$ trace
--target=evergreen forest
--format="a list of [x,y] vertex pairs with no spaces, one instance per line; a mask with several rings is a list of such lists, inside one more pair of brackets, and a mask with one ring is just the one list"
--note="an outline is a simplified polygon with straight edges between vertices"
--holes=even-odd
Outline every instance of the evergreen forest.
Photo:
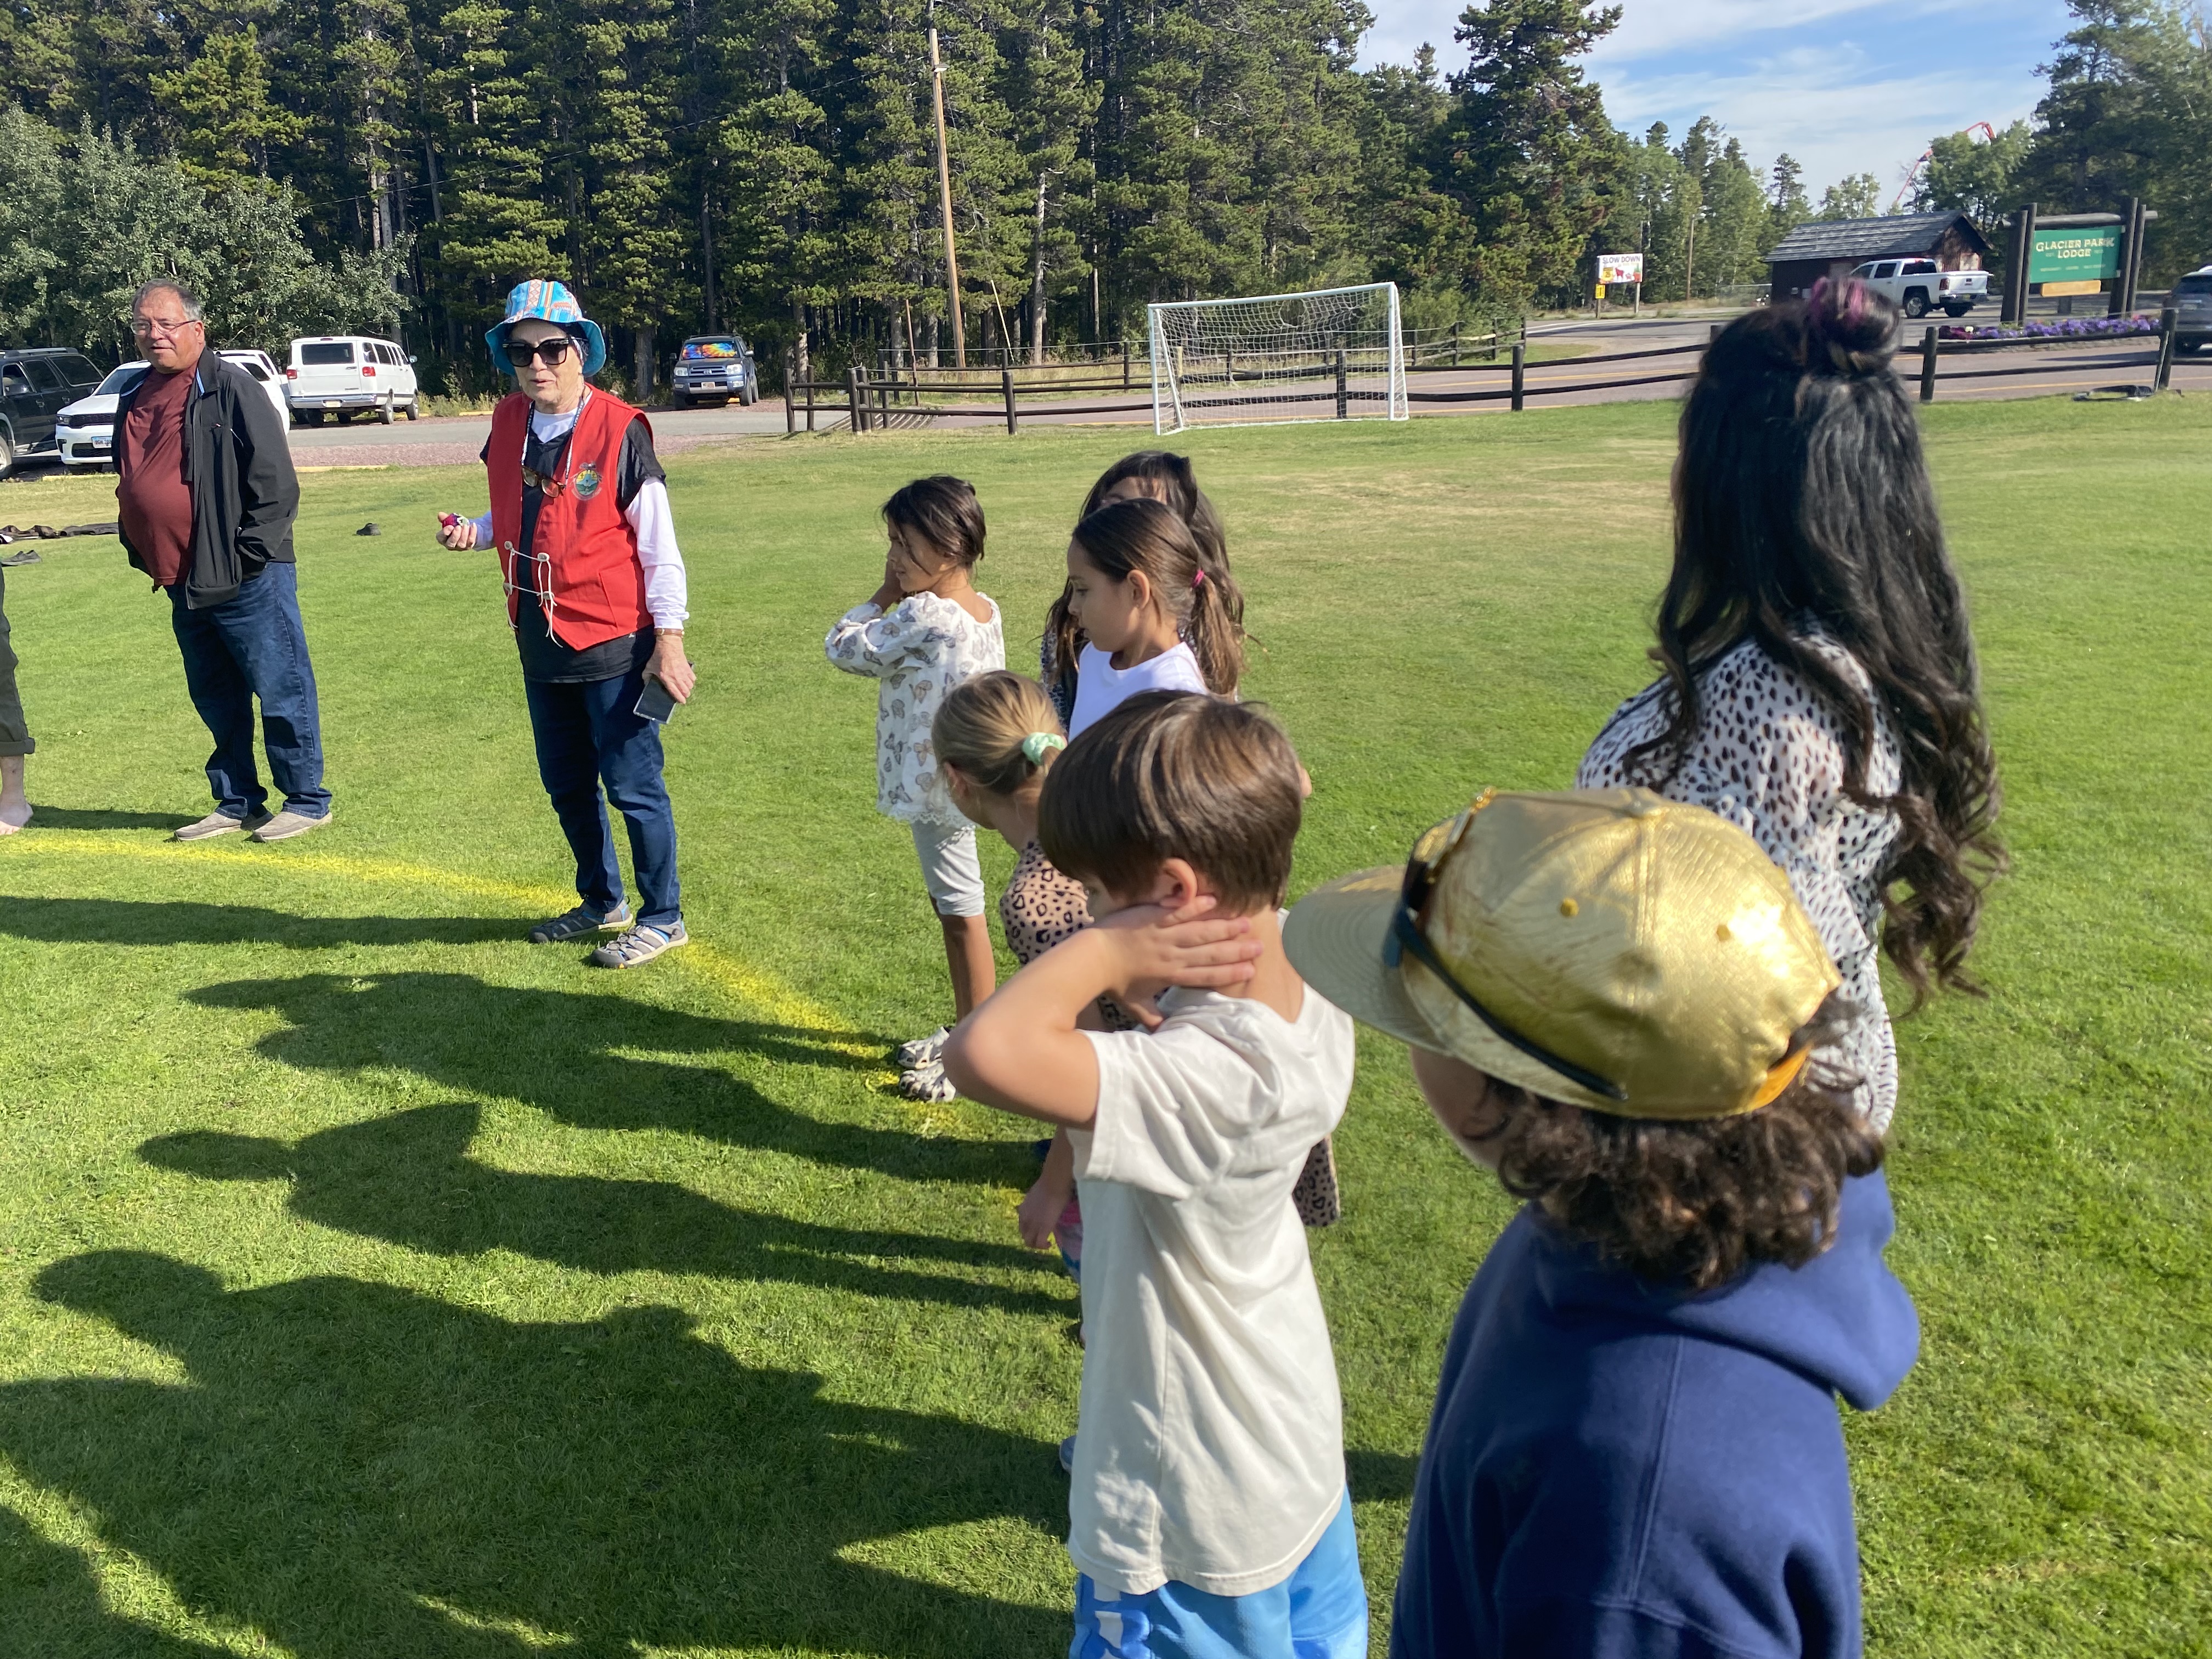
[[[927,362],[950,348],[933,81],[940,72],[963,302],[971,357],[1028,359],[1140,334],[1147,301],[1395,279],[1413,326],[1489,328],[1586,296],[1596,252],[1644,251],[1647,298],[1675,299],[1764,279],[1763,252],[1802,219],[1882,211],[1889,189],[1869,173],[1827,185],[1816,203],[1791,157],[1751,157],[1717,118],[1631,135],[1615,127],[1583,61],[1620,13],[1586,0],[1487,0],[1466,9],[1455,33],[1468,67],[1447,76],[1427,47],[1409,65],[1358,66],[1371,15],[1361,0],[4,0],[0,4],[0,339],[72,344],[112,362],[128,349],[122,310],[138,281],[171,273],[200,290],[218,337],[276,347],[292,333],[360,329],[403,337],[435,386],[466,392],[489,375],[477,337],[516,279],[556,274],[579,289],[635,387],[688,332],[743,330],[772,385],[787,351],[819,374],[909,343]],[[2152,275],[2204,258],[2212,59],[2201,14],[2179,0],[2072,0],[2075,28],[2055,46],[2049,93],[2031,127],[1939,139],[1917,198],[1993,219],[2031,196],[2049,213],[2141,194],[2160,208]]]

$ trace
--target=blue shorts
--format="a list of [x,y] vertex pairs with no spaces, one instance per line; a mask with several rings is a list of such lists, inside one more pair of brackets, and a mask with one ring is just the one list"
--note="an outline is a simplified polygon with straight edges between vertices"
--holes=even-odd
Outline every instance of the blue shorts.
[[1267,1589],[1241,1596],[1218,1596],[1173,1581],[1142,1595],[1100,1591],[1087,1575],[1078,1575],[1075,1629],[1068,1659],[1367,1659],[1368,1604],[1360,1571],[1348,1490],[1329,1526],[1288,1578]]

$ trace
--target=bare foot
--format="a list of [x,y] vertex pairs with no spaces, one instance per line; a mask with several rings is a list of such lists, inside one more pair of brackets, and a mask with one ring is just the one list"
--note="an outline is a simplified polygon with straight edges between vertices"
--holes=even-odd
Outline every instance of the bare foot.
[[11,801],[0,800],[0,836],[12,835],[27,825],[32,819],[32,810],[27,799],[18,799]]

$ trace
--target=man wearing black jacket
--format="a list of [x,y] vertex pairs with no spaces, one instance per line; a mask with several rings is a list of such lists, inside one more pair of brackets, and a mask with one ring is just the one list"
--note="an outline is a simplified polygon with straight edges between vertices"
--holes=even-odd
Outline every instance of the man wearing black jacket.
[[[168,593],[189,692],[216,744],[206,768],[217,806],[212,814],[175,832],[177,840],[196,841],[245,830],[258,842],[289,839],[329,821],[315,684],[298,601],[292,535],[300,495],[284,428],[258,383],[207,349],[199,304],[191,292],[173,281],[155,280],[135,296],[131,326],[150,369],[119,401],[116,425],[120,536],[131,562]],[[284,798],[283,810],[270,816],[253,755],[253,702],[258,697],[270,778]]]

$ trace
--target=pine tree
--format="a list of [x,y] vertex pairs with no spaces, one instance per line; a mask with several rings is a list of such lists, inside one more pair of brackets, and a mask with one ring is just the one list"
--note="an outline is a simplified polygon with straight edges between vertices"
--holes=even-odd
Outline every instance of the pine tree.
[[801,379],[811,374],[805,308],[829,304],[840,287],[835,206],[839,192],[839,155],[829,112],[809,90],[825,79],[835,58],[835,0],[736,0],[710,32],[707,48],[730,103],[705,143],[727,193],[714,218],[729,309],[757,335],[792,348]]
[[1762,239],[1761,253],[1770,252],[1783,238],[1812,216],[1813,209],[1803,185],[1803,167],[1785,152],[1778,155],[1770,171],[1767,195],[1767,225]]
[[1601,93],[1573,62],[1618,26],[1620,6],[1595,7],[1583,0],[1492,0],[1463,11],[1455,37],[1471,50],[1470,66],[1452,82],[1459,104],[1440,133],[1434,171],[1440,188],[1457,200],[1473,228],[1472,283],[1491,307],[1502,313],[1522,312],[1542,292],[1574,292],[1579,262],[1591,234],[1608,219],[1617,201],[1624,155],[1621,137],[1605,117]]
[[187,68],[152,76],[152,90],[173,137],[173,147],[189,173],[212,186],[251,176],[270,179],[271,152],[298,141],[306,132],[305,120],[274,100],[257,28],[250,24],[241,32],[226,30],[210,36]]
[[570,269],[559,245],[564,221],[545,198],[548,142],[543,111],[530,93],[515,16],[495,0],[460,0],[435,21],[434,65],[427,77],[426,100],[431,127],[425,167],[433,220],[426,238],[426,265],[434,275],[431,291],[441,309],[446,350],[472,382],[487,371],[472,336],[493,318],[509,285],[527,276],[567,277]]
[[630,331],[635,389],[642,394],[654,385],[658,329],[663,319],[690,311],[696,284],[688,261],[691,232],[680,209],[670,131],[676,125],[680,62],[675,52],[671,0],[574,0],[572,51],[565,64],[570,117],[568,173],[579,190],[570,233],[579,277],[588,286],[587,307],[604,326]]

